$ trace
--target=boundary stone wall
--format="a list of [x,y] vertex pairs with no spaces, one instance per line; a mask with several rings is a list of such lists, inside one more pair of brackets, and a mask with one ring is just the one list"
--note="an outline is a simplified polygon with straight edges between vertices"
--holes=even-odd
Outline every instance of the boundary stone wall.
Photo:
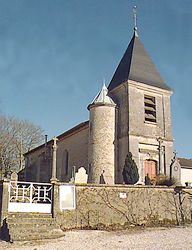
[[[106,228],[110,229],[121,228],[125,228],[131,226],[144,225],[148,226],[157,225],[180,225],[186,223],[191,223],[192,219],[192,190],[179,188],[177,189],[162,187],[140,186],[114,185],[115,186],[87,184],[89,185],[76,185],[76,209],[72,210],[65,210],[61,211],[59,208],[55,210],[54,216],[57,223],[62,229],[83,228]],[[60,182],[55,190],[57,194],[56,197],[59,197],[58,193]]]

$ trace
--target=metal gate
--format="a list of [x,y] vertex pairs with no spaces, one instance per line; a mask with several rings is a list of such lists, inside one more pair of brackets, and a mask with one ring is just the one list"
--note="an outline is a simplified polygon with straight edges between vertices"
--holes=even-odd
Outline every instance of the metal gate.
[[11,212],[32,212],[47,213],[51,213],[52,199],[52,185],[48,183],[41,183],[23,182],[11,181],[9,187],[9,200],[8,211]]

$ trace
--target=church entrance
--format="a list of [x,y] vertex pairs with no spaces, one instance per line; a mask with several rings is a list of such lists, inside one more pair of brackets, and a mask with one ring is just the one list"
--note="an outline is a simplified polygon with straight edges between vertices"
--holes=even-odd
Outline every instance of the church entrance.
[[148,176],[152,182],[152,183],[155,182],[157,173],[157,162],[153,160],[145,160],[144,163],[144,174],[145,176],[149,175]]

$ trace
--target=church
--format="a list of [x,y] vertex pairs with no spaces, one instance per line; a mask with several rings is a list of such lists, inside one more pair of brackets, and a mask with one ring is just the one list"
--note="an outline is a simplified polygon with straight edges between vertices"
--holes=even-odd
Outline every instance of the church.
[[[138,184],[143,184],[146,175],[153,179],[159,174],[163,174],[180,179],[180,167],[170,168],[174,158],[173,149],[172,123],[171,119],[170,100],[172,93],[171,88],[164,82],[140,39],[135,25],[132,38],[114,73],[108,86],[103,86],[92,102],[88,104],[89,120],[84,122],[57,136],[56,169],[56,177],[61,182],[69,182],[80,167],[84,167],[88,176],[88,182],[99,184],[103,173],[110,178],[110,184],[123,184],[123,179],[122,173],[127,154],[131,152],[133,158],[138,168],[139,176]],[[49,182],[51,178],[52,160],[52,153],[53,139],[36,148],[24,154],[26,166],[24,170],[24,178],[26,181]]]

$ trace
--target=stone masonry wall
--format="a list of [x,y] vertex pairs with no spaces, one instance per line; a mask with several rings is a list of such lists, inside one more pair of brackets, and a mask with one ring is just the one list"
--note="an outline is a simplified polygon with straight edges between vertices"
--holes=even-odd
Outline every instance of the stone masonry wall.
[[110,176],[114,184],[114,176],[115,168],[114,170],[115,160],[114,156],[115,154],[114,142],[115,140],[115,105],[103,105],[99,106],[94,106],[90,107],[90,128],[88,156],[89,160],[90,170],[90,174],[91,176],[90,181],[94,183],[100,183],[100,177],[104,170],[106,175]]
[[[137,162],[139,158],[138,145],[140,143],[148,145],[150,151],[151,144],[158,147],[158,143],[157,139],[160,137],[164,139],[162,145],[165,149],[165,164],[167,169],[167,173],[169,176],[169,167],[171,163],[171,159],[173,158],[173,147],[172,126],[171,119],[170,102],[170,98],[171,92],[165,90],[143,85],[132,81],[129,84],[129,143],[132,154],[133,152],[133,157]],[[144,95],[147,95],[155,97],[156,103],[156,123],[145,122],[144,105]],[[179,178],[179,174],[174,172],[174,177]],[[136,137],[139,140],[136,144]],[[147,147],[146,150],[147,153]]]
[[[165,149],[165,163],[167,170],[166,172],[169,173],[169,167],[171,163],[171,159],[173,158],[173,146],[172,129],[170,105],[170,97],[172,93],[166,90],[157,88],[149,85],[129,80],[129,82],[121,85],[112,91],[111,94],[118,107],[117,137],[118,141],[116,151],[117,149],[117,174],[116,183],[122,183],[122,171],[126,155],[129,151],[133,154],[133,158],[136,162],[141,173],[143,173],[143,164],[141,164],[140,155],[140,145],[142,144],[146,146],[145,152],[150,154],[151,146],[158,148],[158,143],[157,139],[160,137],[164,139],[162,145]],[[155,97],[156,105],[156,123],[145,122],[144,97],[146,95]],[[173,176],[179,179],[179,173],[175,172]],[[153,151],[158,157],[159,153],[158,150]],[[140,181],[144,180],[144,175],[140,176]]]
[[114,101],[117,105],[116,114],[116,133],[117,131],[116,141],[115,145],[116,145],[115,151],[116,157],[116,162],[115,166],[116,170],[116,178],[115,183],[123,183],[123,180],[122,171],[125,161],[126,156],[129,150],[128,140],[129,140],[128,136],[129,126],[128,120],[129,110],[127,94],[127,85],[125,84],[120,85],[120,86],[110,93],[110,95]]
[[67,210],[61,211],[58,209],[55,214],[56,222],[60,225],[62,229],[79,228],[91,227],[92,228],[115,228],[126,227],[132,225],[151,225],[174,224],[181,224],[185,222],[191,223],[191,202],[190,195],[192,195],[192,190],[187,189],[183,190],[181,194],[176,193],[173,188],[159,187],[133,186],[118,185],[114,186],[100,185],[78,185],[76,188],[76,209],[72,210]]
[[[158,89],[153,87],[146,86],[135,82],[130,82],[129,85],[129,133],[134,135],[155,138],[162,137],[166,140],[172,140],[172,126],[171,122],[170,103],[170,97],[171,93],[162,89]],[[156,123],[153,124],[145,121],[144,108],[144,95],[148,95],[154,97],[156,102]]]

